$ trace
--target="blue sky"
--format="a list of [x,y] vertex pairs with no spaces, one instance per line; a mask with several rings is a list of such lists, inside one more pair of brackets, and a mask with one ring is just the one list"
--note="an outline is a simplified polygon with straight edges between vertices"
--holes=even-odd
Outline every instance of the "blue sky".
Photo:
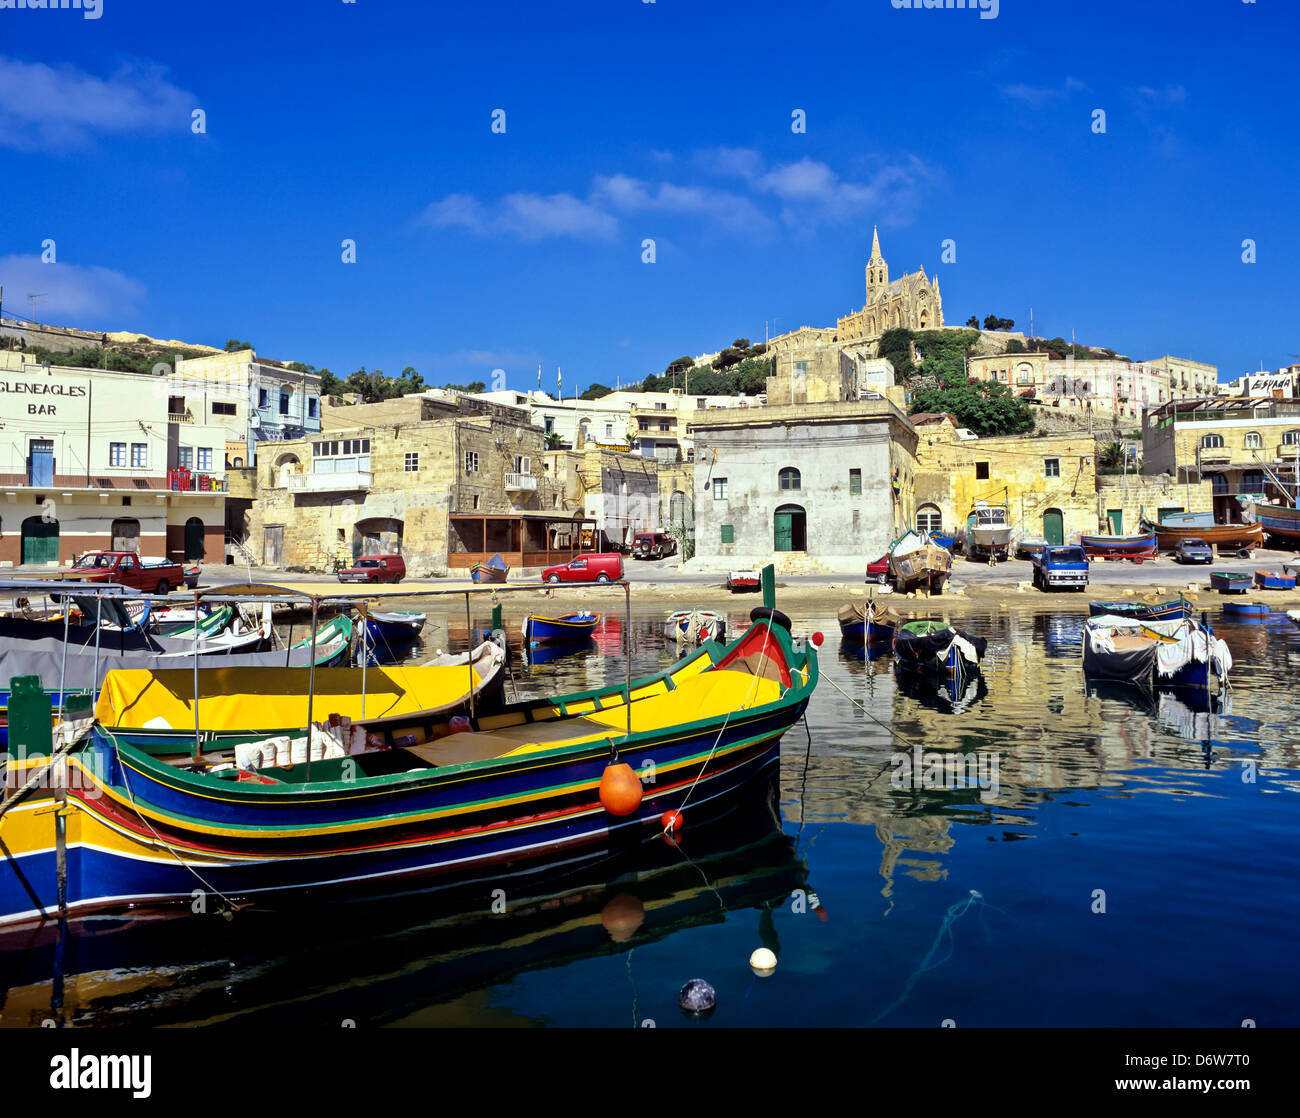
[[[98,20],[77,11],[0,10],[0,276],[7,313],[28,314],[27,292],[48,292],[37,318],[95,329],[123,329],[217,345],[236,335],[267,356],[334,369],[416,367],[432,384],[486,378],[503,367],[512,386],[553,385],[559,364],[567,387],[640,379],[676,358],[805,324],[826,325],[860,304],[873,223],[894,277],[921,266],[940,277],[947,322],[995,313],[1042,334],[1110,346],[1137,359],[1169,353],[1217,363],[1222,379],[1300,359],[1295,266],[1299,244],[1296,54],[1300,14],[1293,2],[1001,0],[994,20],[968,10],[895,10],[889,0],[811,5],[673,0],[530,4],[231,0],[201,5],[105,0]],[[356,264],[341,262],[343,238],[356,240]],[[193,109],[206,112],[206,135],[191,132]],[[44,239],[55,240],[56,263],[39,262]],[[956,262],[939,262],[946,238],[956,242]],[[791,131],[793,110],[806,112],[806,133]],[[493,110],[505,109],[505,133],[492,133]],[[642,263],[644,238],[655,240],[655,263]],[[1106,133],[1093,133],[1093,110],[1105,110]],[[1241,262],[1245,239],[1255,241],[1256,263]]]

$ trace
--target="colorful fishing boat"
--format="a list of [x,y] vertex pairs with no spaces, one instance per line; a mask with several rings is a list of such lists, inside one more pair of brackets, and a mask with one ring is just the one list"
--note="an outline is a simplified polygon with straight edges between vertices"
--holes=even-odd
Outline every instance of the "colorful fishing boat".
[[842,605],[836,613],[843,639],[867,643],[874,643],[891,640],[901,617],[895,608],[880,605],[869,599],[865,607],[856,603]]
[[1095,616],[1084,621],[1083,666],[1086,675],[1096,678],[1118,680],[1141,685],[1165,685],[1179,687],[1209,688],[1215,683],[1225,681],[1232,666],[1232,658],[1225,641],[1216,637],[1210,627],[1190,617],[1161,621],[1144,621],[1120,616]]
[[939,531],[932,531],[929,535],[930,541],[935,545],[951,552],[955,543],[955,536],[951,534],[945,534]]
[[[55,812],[55,792],[38,778],[48,760],[38,755],[17,762],[24,793],[4,801],[0,835],[8,856],[0,867],[0,925],[154,905],[190,905],[196,884],[234,903],[379,891],[412,880],[446,880],[602,854],[655,836],[670,811],[712,813],[767,794],[779,766],[781,736],[802,716],[819,677],[812,644],[795,647],[787,629],[769,613],[726,647],[708,642],[673,671],[628,686],[515,704],[486,717],[429,724],[420,740],[403,746],[384,733],[387,749],[367,747],[287,767],[237,767],[233,755],[179,767],[123,741],[101,726],[52,763],[67,767],[66,808]],[[652,761],[657,780],[643,784],[635,774]],[[57,867],[66,858],[63,898]]]
[[1261,524],[1227,524],[1210,526],[1155,524],[1143,520],[1143,528],[1154,532],[1159,551],[1172,551],[1182,539],[1198,539],[1221,550],[1249,550],[1260,547],[1262,543],[1263,528]]
[[523,641],[526,647],[545,643],[579,641],[590,638],[601,621],[601,616],[585,610],[559,617],[530,615],[525,618],[522,628]]
[[476,583],[505,583],[510,569],[498,552],[492,556],[486,563],[476,563],[470,568],[472,581]]
[[954,674],[966,674],[978,671],[987,646],[987,639],[959,630],[946,621],[925,619],[906,622],[895,629],[892,646],[896,663],[908,671],[944,671]]
[[1135,601],[1089,602],[1089,616],[1117,616],[1139,621],[1158,621],[1182,619],[1191,616],[1194,606],[1192,602],[1180,596],[1180,598],[1155,602]]
[[197,717],[199,740],[205,755],[278,736],[306,743],[309,709],[313,722],[337,716],[395,741],[418,736],[432,723],[469,710],[486,711],[498,706],[502,691],[504,653],[498,644],[486,640],[470,654],[444,655],[422,665],[377,668],[281,669],[273,674],[250,668],[202,668],[194,670],[113,671],[105,681],[94,710],[102,734],[156,756],[179,756],[194,751],[196,728],[195,683],[198,692]]
[[1222,594],[1229,594],[1244,593],[1252,587],[1253,583],[1252,576],[1246,573],[1234,572],[1212,572],[1210,579],[1211,589],[1216,590]]
[[1110,559],[1126,559],[1139,563],[1146,559],[1154,558],[1158,555],[1156,533],[1150,530],[1137,535],[1101,535],[1081,534],[1080,543],[1086,553],[1091,557]]
[[760,571],[752,569],[730,570],[726,584],[727,589],[734,593],[739,592],[758,592],[761,588]]
[[1300,540],[1300,509],[1257,502],[1252,502],[1249,506],[1248,515],[1261,526],[1265,534],[1287,541]]
[[726,621],[722,615],[713,611],[696,609],[679,611],[670,614],[666,620],[664,632],[666,639],[685,645],[698,645],[702,640],[725,641]]
[[365,655],[369,664],[376,665],[397,662],[409,654],[427,622],[427,614],[415,611],[392,611],[380,612],[370,611],[365,614],[363,638]]
[[1271,611],[1270,607],[1267,603],[1253,602],[1243,602],[1230,601],[1223,604],[1223,610],[1226,615],[1251,616],[1255,617],[1269,615]]
[[1295,590],[1297,580],[1294,575],[1261,569],[1257,569],[1254,574],[1254,585],[1260,589],[1279,590]]

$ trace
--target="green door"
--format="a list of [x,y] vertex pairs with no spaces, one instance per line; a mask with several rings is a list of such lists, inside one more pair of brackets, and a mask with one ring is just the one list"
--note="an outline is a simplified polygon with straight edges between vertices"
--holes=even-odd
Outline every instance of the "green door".
[[1107,514],[1110,535],[1119,536],[1123,534],[1123,509],[1108,509]]
[[779,552],[789,552],[793,550],[793,527],[794,513],[786,511],[776,511],[774,518],[774,551]]
[[196,517],[192,517],[187,520],[185,527],[185,535],[184,556],[187,561],[201,560],[205,557],[204,534],[204,525],[202,520]]
[[1062,511],[1055,509],[1048,509],[1043,516],[1043,525],[1044,537],[1048,545],[1057,546],[1064,544],[1063,517]]
[[30,564],[57,563],[59,556],[59,525],[57,520],[43,520],[39,515],[24,519],[22,526],[22,563]]

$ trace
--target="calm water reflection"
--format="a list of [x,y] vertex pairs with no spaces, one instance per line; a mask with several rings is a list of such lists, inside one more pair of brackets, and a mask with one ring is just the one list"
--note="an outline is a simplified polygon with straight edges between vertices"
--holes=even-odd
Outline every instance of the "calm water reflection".
[[[963,614],[962,626],[990,639],[983,676],[956,691],[896,674],[890,657],[840,644],[831,601],[822,609],[792,609],[796,631],[823,631],[822,681],[803,726],[786,735],[775,819],[759,805],[709,833],[687,827],[680,850],[656,840],[619,864],[575,865],[557,879],[508,883],[509,913],[488,912],[481,890],[330,907],[306,915],[247,911],[234,917],[92,922],[67,945],[63,1017],[72,1023],[299,1022],[378,1024],[683,1025],[676,992],[691,977],[707,978],[719,992],[718,1010],[704,1025],[1063,1025],[1300,1025],[1295,943],[1298,755],[1293,688],[1300,665],[1300,631],[1282,616],[1250,623],[1210,617],[1234,653],[1233,688],[1221,698],[1084,684],[1080,664],[1081,613],[996,610]],[[569,655],[541,663],[514,658],[508,689],[526,695],[588,688],[624,678],[622,618]],[[53,945],[48,936],[5,939],[3,1024],[36,1024],[50,1016]],[[676,650],[662,639],[663,611],[640,609],[631,618],[635,674],[666,667]],[[464,615],[434,609],[416,660],[465,643]],[[915,745],[933,772],[970,775],[940,786],[902,779],[896,757]],[[774,976],[756,979],[746,960],[764,944],[780,956]],[[744,622],[752,599],[729,611],[729,632]],[[996,775],[995,789],[978,787],[978,775]]]

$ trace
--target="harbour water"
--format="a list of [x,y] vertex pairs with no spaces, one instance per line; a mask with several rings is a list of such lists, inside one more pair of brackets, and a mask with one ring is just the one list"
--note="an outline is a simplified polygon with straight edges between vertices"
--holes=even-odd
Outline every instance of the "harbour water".
[[[990,640],[982,677],[956,692],[895,677],[891,657],[840,644],[833,606],[789,607],[796,635],[822,631],[821,682],[803,725],[786,734],[774,815],[762,802],[707,831],[686,826],[676,847],[657,838],[619,862],[571,865],[541,882],[514,878],[456,891],[306,908],[84,920],[60,943],[54,931],[3,937],[0,1025],[210,1024],[659,1026],[1220,1026],[1300,1024],[1295,938],[1300,742],[1292,688],[1300,668],[1300,630],[1282,615],[1246,623],[1208,614],[1234,656],[1231,692],[1221,699],[1086,686],[1080,664],[1081,603],[1071,609],[966,611],[953,620]],[[584,650],[538,665],[515,662],[507,693],[554,694],[623,680],[624,621],[616,615]],[[676,652],[662,637],[663,611],[636,605],[631,618],[634,675],[664,668]],[[430,602],[430,623],[414,661],[465,641],[464,615]],[[706,979],[718,993],[709,1019],[686,1021],[676,997],[690,978]],[[762,945],[778,954],[776,972],[759,978],[747,960]],[[732,630],[745,622],[751,598],[727,605]]]

